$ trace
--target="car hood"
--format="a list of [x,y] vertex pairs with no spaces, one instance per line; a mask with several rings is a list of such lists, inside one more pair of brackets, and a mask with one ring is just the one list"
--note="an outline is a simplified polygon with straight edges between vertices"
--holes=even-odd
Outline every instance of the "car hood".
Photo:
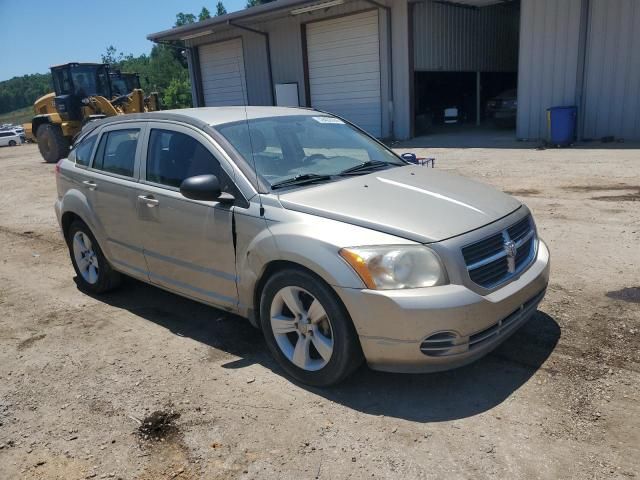
[[279,194],[279,200],[285,208],[340,221],[391,234],[423,243],[438,242],[474,230],[493,222],[517,210],[522,205],[516,199],[493,188],[471,180],[422,166],[408,166],[384,170],[335,182],[310,186]]

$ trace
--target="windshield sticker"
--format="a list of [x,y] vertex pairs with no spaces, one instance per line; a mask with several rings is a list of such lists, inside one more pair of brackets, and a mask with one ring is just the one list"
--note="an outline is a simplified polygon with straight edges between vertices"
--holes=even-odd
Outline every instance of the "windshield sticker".
[[326,124],[343,124],[345,123],[341,120],[337,118],[325,116],[322,116],[318,117],[312,117],[313,119],[319,123]]

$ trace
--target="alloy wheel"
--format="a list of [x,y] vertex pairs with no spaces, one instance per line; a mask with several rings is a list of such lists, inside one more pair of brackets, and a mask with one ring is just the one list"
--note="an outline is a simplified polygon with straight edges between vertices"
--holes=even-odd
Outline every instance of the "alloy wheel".
[[325,367],[332,357],[334,345],[334,340],[331,322],[324,308],[318,300],[306,290],[296,286],[287,286],[277,292],[271,304],[270,315],[270,322],[274,337],[278,346],[287,359],[299,368],[308,371],[317,371]]
[[81,231],[75,233],[72,243],[74,258],[79,271],[85,281],[92,285],[98,282],[99,275],[99,266],[98,257],[93,247],[92,242],[88,235]]

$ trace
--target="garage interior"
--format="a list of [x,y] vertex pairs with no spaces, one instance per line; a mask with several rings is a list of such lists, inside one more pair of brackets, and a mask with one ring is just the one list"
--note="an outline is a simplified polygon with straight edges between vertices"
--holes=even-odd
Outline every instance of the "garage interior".
[[518,79],[518,66],[520,1],[486,1],[482,6],[476,1],[473,6],[463,2],[428,1],[413,3],[413,85],[414,135],[463,131],[471,129],[496,130],[515,129],[515,117],[495,121],[487,106],[489,101],[503,96],[515,99]]

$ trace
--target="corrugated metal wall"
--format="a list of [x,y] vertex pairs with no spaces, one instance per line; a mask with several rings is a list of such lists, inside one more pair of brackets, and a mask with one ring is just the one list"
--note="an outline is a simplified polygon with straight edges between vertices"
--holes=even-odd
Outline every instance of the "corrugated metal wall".
[[413,24],[414,38],[414,68],[418,71],[473,71],[496,72],[513,72],[517,71],[518,47],[518,32],[519,12],[516,4],[501,5],[479,8],[474,8],[438,3],[428,0],[414,4]]
[[599,138],[610,135],[630,140],[640,140],[640,0],[591,0],[585,69],[584,138]]
[[521,9],[519,71],[517,137],[524,139],[540,139],[546,137],[546,108],[557,105],[575,105],[578,69],[580,29],[582,0],[522,0]]
[[284,19],[274,21],[261,27],[268,29],[270,35],[273,83],[291,83],[296,82],[298,85],[299,99],[300,105],[304,106],[306,103],[306,95],[304,81],[303,53],[300,24],[292,16]]

